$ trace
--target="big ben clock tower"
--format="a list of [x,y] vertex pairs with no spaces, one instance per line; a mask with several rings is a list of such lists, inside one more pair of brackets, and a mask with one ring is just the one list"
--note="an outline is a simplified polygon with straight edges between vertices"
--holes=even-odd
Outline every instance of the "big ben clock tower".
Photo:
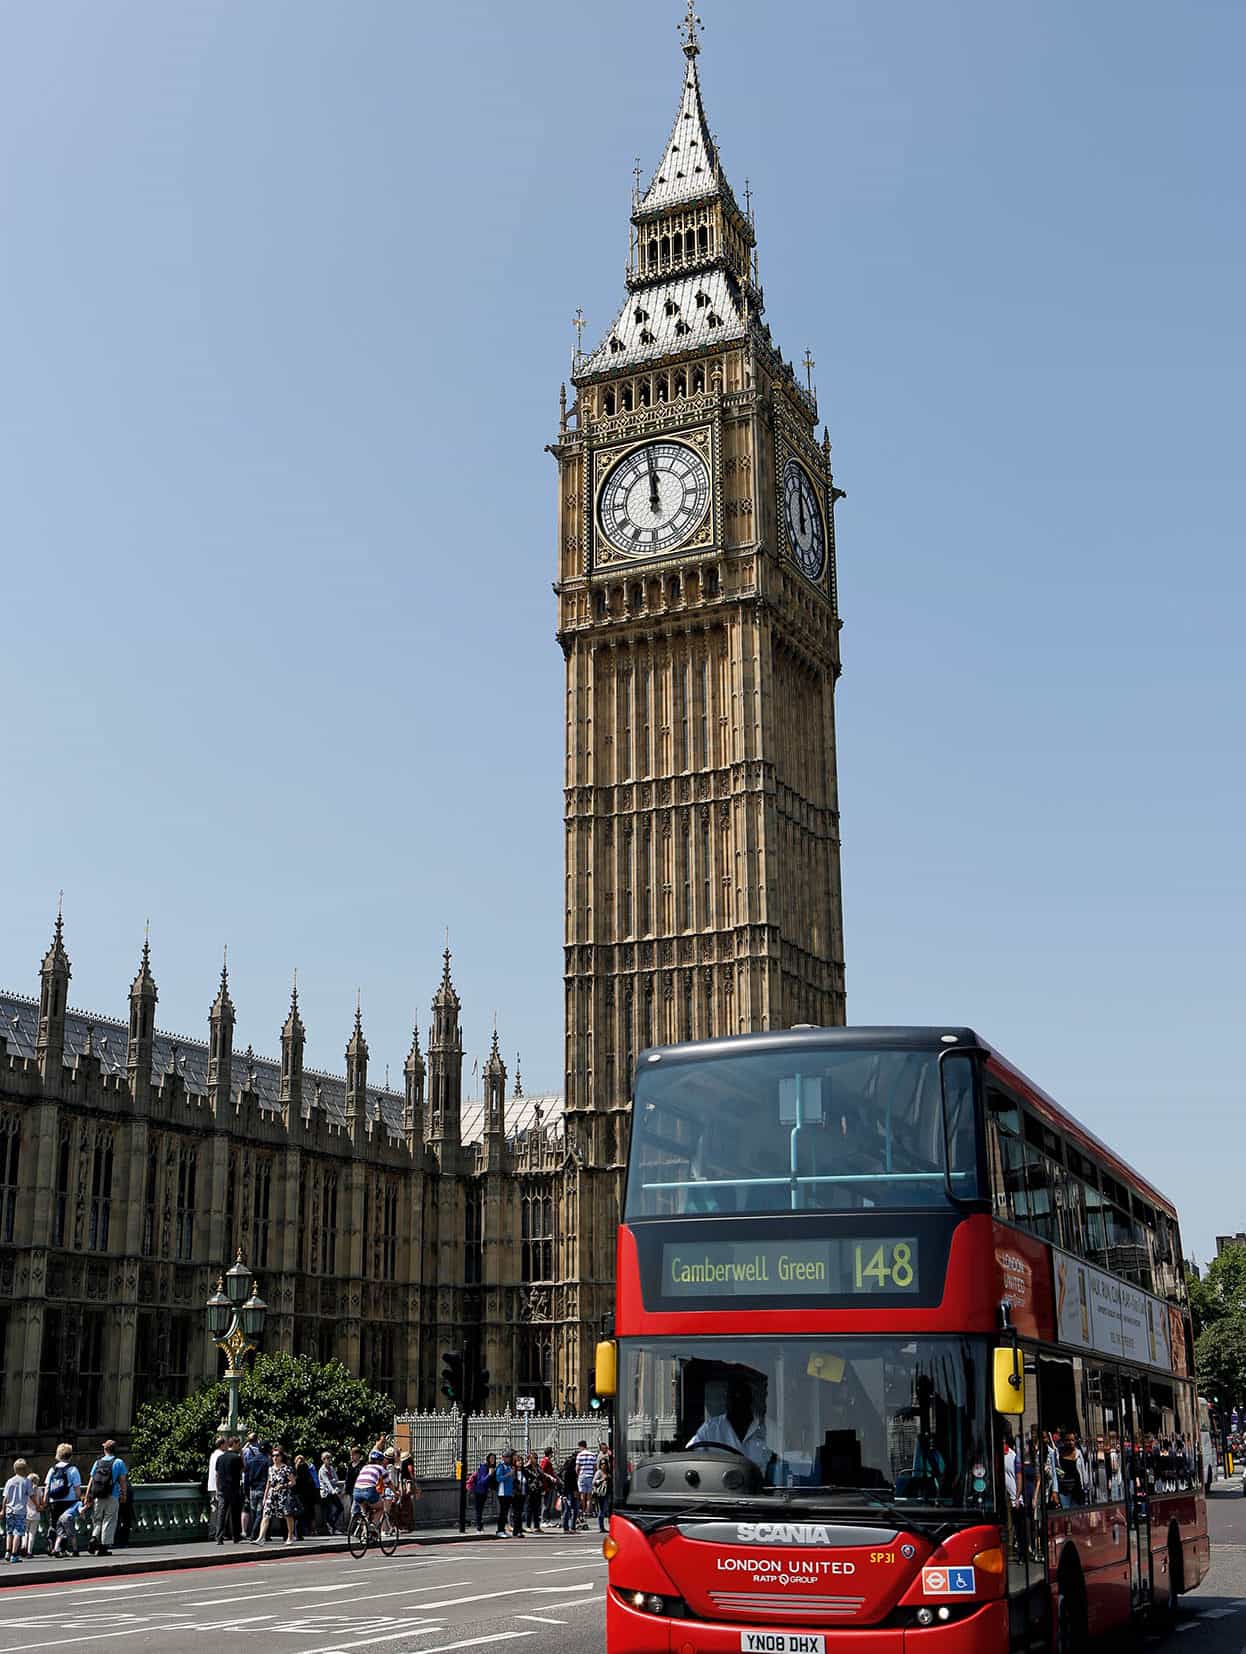
[[646,1045],[809,1023],[842,1024],[845,1010],[834,706],[839,650],[830,444],[816,437],[817,401],[782,356],[764,320],[752,220],[728,185],[704,112],[697,69],[698,21],[690,9],[683,28],[684,75],[674,125],[651,183],[634,197],[625,301],[600,344],[574,361],[575,403],[552,449],[559,466],[558,636],[566,661],[565,911],[566,1119],[571,1156],[565,1261],[566,1321],[583,1328],[559,1375],[569,1400],[582,1400],[590,1345],[612,1305],[614,1231],[634,1058]]

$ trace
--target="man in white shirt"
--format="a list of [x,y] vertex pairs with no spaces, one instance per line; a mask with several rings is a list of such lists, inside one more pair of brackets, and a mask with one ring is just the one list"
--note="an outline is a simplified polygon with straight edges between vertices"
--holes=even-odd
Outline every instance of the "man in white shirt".
[[217,1488],[216,1477],[217,1465],[225,1447],[225,1438],[219,1436],[215,1441],[213,1450],[209,1458],[207,1474],[207,1487],[212,1506],[213,1532],[219,1532],[220,1506],[220,1498]]

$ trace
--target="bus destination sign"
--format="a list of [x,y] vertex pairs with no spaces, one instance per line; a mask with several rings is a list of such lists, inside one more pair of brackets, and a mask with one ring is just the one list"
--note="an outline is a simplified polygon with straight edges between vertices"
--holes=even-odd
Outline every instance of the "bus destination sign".
[[779,1295],[799,1297],[906,1294],[918,1291],[918,1242],[915,1236],[871,1236],[785,1241],[779,1240],[666,1243],[662,1249],[662,1296],[687,1298]]

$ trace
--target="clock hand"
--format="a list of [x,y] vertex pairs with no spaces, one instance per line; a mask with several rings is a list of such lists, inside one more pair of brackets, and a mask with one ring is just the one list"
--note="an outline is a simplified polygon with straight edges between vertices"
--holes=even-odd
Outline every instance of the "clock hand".
[[802,539],[806,532],[806,522],[803,499],[803,489],[798,491],[799,531]]
[[655,457],[651,449],[647,454],[647,460],[650,490],[650,499],[651,509],[656,513],[660,511],[661,507],[658,484],[658,475]]

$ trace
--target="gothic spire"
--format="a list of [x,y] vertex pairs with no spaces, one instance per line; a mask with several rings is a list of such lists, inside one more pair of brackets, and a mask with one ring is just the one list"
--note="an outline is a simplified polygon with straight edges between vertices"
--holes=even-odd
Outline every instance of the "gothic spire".
[[145,923],[145,931],[139,969],[131,986],[131,994],[141,993],[146,997],[156,998],[156,989],[150,963],[150,944],[149,940],[150,922]]
[[211,1016],[217,1018],[227,1013],[232,1020],[234,1008],[229,992],[227,968],[227,959],[228,951],[226,943],[223,950],[223,958],[218,992],[211,1008]]
[[361,1057],[366,1061],[368,1053],[368,1047],[363,1033],[361,1017],[361,996],[357,989],[357,997],[353,1032],[345,1054],[348,1059]]
[[451,952],[447,944],[443,956],[443,972],[440,984],[434,998],[434,1008],[441,1006],[452,1006],[457,1008],[460,1002],[451,977]]
[[58,898],[58,905],[52,941],[43,959],[41,968],[45,972],[52,970],[63,970],[67,978],[71,974],[69,960],[64,946],[62,898]]
[[[304,1038],[305,1031],[299,1011],[296,968],[294,972],[289,1012],[283,1030],[283,1036],[288,1038],[293,1037]],[[358,1008],[357,1010],[357,1027],[358,1025]]]
[[701,22],[690,7],[682,27],[684,56],[687,60],[674,122],[662,158],[636,211],[639,218],[666,210],[677,203],[711,198],[721,193],[731,195],[721,168],[717,147],[704,110],[696,62],[700,48],[696,36]]

